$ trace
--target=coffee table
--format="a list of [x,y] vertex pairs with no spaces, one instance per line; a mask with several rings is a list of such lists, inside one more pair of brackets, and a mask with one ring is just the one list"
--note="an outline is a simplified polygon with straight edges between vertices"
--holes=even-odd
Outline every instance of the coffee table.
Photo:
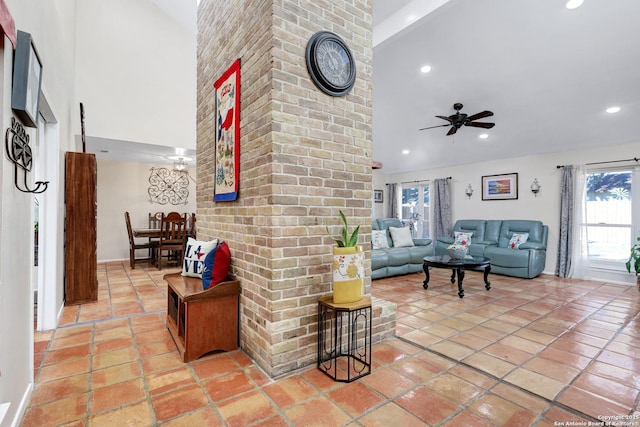
[[464,291],[462,285],[466,270],[479,271],[484,271],[484,277],[485,287],[487,291],[491,288],[488,277],[491,267],[489,258],[483,257],[470,257],[462,259],[454,259],[446,255],[440,256],[430,256],[423,258],[423,269],[426,275],[426,279],[423,283],[423,288],[428,290],[428,285],[430,278],[429,271],[429,267],[452,269],[451,283],[455,283],[456,275],[458,280],[458,294],[460,298],[464,298]]

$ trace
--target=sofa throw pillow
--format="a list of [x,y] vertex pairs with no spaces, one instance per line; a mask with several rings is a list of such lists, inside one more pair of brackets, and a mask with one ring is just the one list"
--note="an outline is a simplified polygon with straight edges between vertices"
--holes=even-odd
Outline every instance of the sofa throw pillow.
[[471,238],[473,234],[473,232],[461,232],[455,231],[454,234],[454,243],[452,244],[456,245],[469,246],[471,243]]
[[389,232],[390,232],[394,247],[411,247],[415,246],[411,234],[409,227],[403,227],[399,228],[395,227],[389,227]]
[[528,240],[529,234],[530,233],[514,233],[511,238],[509,242],[508,247],[512,249],[519,249],[520,245]]
[[216,285],[222,282],[227,278],[231,261],[230,251],[226,242],[220,242],[214,249],[209,252],[204,261],[204,267],[202,275],[203,284],[203,288],[207,289]]
[[204,265],[204,261],[207,254],[217,245],[218,241],[217,239],[210,241],[200,241],[193,238],[189,237],[186,244],[184,254],[182,274],[184,276],[201,278]]
[[389,248],[387,239],[386,232],[385,230],[372,230],[372,248],[375,249],[380,249]]

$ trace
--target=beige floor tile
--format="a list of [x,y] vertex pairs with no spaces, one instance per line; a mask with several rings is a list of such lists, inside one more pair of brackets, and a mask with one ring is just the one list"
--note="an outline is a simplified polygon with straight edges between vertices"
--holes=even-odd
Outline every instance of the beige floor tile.
[[538,395],[548,399],[553,400],[566,385],[566,383],[553,379],[541,374],[523,368],[519,368],[507,375],[504,379],[508,382],[524,389],[529,390]]

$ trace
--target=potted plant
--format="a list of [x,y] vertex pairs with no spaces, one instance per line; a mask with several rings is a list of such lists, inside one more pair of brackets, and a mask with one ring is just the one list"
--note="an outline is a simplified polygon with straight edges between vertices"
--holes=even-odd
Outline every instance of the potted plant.
[[625,264],[626,268],[629,273],[633,272],[636,276],[636,283],[640,292],[640,236],[639,236],[636,243],[632,246],[630,250],[630,254],[629,258]]
[[[352,233],[349,233],[349,228],[346,216],[340,211],[340,215],[343,225],[339,238],[332,237],[336,244],[333,250],[333,302],[338,304],[356,302],[363,298],[364,290],[364,253],[362,249],[358,244],[359,230],[360,226],[357,226]],[[331,235],[327,226],[328,235]]]

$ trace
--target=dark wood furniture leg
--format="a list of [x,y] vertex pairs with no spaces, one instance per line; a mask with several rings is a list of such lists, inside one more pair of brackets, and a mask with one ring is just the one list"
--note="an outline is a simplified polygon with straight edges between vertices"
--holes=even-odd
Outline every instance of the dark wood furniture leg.
[[462,284],[463,282],[464,276],[465,274],[464,269],[460,268],[453,270],[457,272],[458,278],[458,294],[460,298],[464,298],[464,292]]
[[423,283],[423,287],[424,289],[428,289],[428,283],[430,279],[429,271],[429,267],[425,264],[423,264],[423,269],[425,273],[426,277],[425,281]]
[[488,276],[490,272],[491,268],[490,265],[487,265],[484,270],[484,277],[485,287],[487,291],[491,289],[491,284],[489,280],[488,281]]

